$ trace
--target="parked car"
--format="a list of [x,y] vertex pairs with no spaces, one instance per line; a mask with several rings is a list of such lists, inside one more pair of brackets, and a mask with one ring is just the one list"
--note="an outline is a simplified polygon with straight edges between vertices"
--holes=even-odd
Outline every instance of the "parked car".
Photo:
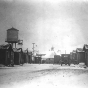
[[61,56],[61,60],[60,61],[62,67],[63,64],[71,66],[70,65],[70,55],[68,54],[62,54]]

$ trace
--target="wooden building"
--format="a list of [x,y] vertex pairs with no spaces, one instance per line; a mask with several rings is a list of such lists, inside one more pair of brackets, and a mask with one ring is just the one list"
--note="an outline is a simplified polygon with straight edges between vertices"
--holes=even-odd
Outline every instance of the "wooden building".
[[54,64],[60,64],[60,57],[61,59],[60,55],[54,55]]
[[[56,55],[56,53],[52,50],[48,52],[47,53],[46,55],[42,57],[44,59],[45,57],[45,63],[50,64],[54,64],[54,55]],[[53,50],[53,47],[52,48]]]
[[24,62],[23,59],[23,53],[21,48],[17,49],[16,48],[12,49],[14,50],[14,64],[17,65],[21,65],[22,63],[22,66]]
[[46,60],[46,64],[54,64],[54,58],[47,58]]
[[70,54],[71,63],[74,64],[78,64],[77,57],[77,55],[76,50],[73,50]]
[[39,56],[35,56],[35,64],[41,64],[41,57]]
[[8,66],[14,66],[14,53],[12,47],[12,45],[11,44],[8,44],[4,45],[0,45],[0,64],[2,64]]
[[29,62],[27,62],[31,64],[32,62],[32,52],[28,52],[28,54]]
[[82,62],[86,63],[85,62],[85,53],[82,48],[78,48],[76,49],[77,57],[78,64]]
[[29,63],[29,61],[28,54],[25,52],[23,52],[23,57],[24,63]]
[[85,63],[87,67],[88,65],[88,45],[86,44],[84,44],[83,49],[85,52]]
[[42,57],[46,55],[47,54],[36,54],[35,59],[35,63],[37,63],[42,64],[40,63],[45,63],[45,61]]
[[28,50],[25,50],[23,53],[23,59],[24,63],[32,63],[32,52],[28,52]]

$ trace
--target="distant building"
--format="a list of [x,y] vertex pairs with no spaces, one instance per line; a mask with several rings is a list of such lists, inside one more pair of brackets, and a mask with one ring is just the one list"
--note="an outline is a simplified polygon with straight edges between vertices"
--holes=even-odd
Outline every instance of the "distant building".
[[78,48],[76,49],[77,57],[78,64],[82,62],[86,63],[85,62],[85,53],[82,48]]
[[83,49],[85,52],[85,63],[88,67],[88,45],[86,44],[84,44]]
[[16,48],[13,49],[14,53],[14,63],[15,65],[19,65],[24,63],[23,58],[23,53],[21,48],[18,49]]
[[41,57],[46,60],[46,63],[54,64],[54,55],[56,55],[56,53],[55,52],[51,50],[52,51],[48,51],[45,56]]
[[71,63],[74,64],[78,64],[77,55],[76,50],[74,50],[70,53]]
[[61,59],[60,55],[54,55],[54,64],[60,64],[60,59]]

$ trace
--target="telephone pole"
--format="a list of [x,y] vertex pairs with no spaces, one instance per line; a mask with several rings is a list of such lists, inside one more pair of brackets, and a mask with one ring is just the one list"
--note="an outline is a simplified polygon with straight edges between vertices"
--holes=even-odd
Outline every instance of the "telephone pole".
[[33,58],[34,56],[34,47],[35,49],[34,44],[36,43],[32,43],[33,45],[33,49],[32,47],[33,51]]

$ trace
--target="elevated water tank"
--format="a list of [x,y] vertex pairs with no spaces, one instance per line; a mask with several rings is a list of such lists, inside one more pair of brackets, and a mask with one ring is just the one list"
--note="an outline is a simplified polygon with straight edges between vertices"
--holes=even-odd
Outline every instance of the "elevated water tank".
[[7,30],[7,35],[6,42],[11,43],[17,43],[18,41],[18,34],[19,30],[16,29],[12,27],[12,28]]

